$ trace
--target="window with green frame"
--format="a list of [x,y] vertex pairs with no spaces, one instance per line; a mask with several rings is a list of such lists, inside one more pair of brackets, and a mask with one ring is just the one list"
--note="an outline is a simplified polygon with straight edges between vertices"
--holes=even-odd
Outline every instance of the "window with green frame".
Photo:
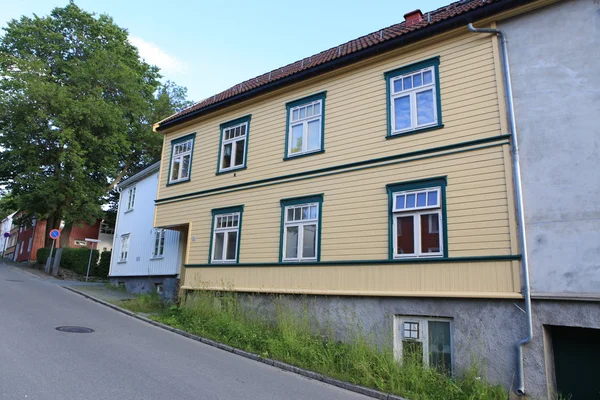
[[221,130],[217,172],[219,174],[246,168],[248,143],[251,115],[249,115],[224,123],[220,125],[220,132]]
[[389,259],[431,257],[447,257],[447,232],[446,209],[446,197],[445,193],[446,181],[446,177],[392,184],[387,186],[389,201]]
[[324,152],[324,136],[325,104],[326,92],[320,93],[286,103],[287,114],[285,150],[285,155],[284,160],[292,159],[296,157],[320,153]]
[[190,181],[193,154],[195,138],[196,133],[193,133],[171,141],[171,152],[169,168],[168,185]]
[[243,205],[216,209],[212,209],[212,224],[209,254],[209,263],[213,264],[220,263],[238,263],[239,259],[240,239],[242,223]]
[[436,57],[393,70],[385,73],[387,92],[388,130],[388,137],[394,137],[443,127],[442,122],[439,76],[439,57]]
[[286,262],[320,261],[321,226],[323,194],[281,200],[282,213],[281,218],[280,252],[279,261]]

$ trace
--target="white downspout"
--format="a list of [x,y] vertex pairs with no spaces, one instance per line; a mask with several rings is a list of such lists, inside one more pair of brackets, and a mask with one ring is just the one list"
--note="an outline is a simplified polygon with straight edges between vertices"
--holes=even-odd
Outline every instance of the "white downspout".
[[477,33],[491,33],[499,36],[501,43],[501,56],[506,94],[507,110],[511,139],[512,160],[515,183],[515,193],[517,217],[519,227],[518,232],[521,250],[522,258],[521,262],[523,283],[522,288],[525,304],[525,309],[527,324],[527,336],[518,342],[517,347],[518,356],[517,369],[517,380],[516,393],[520,396],[525,395],[524,382],[523,353],[523,346],[531,342],[533,335],[533,323],[532,319],[530,285],[528,259],[527,244],[525,228],[525,216],[523,206],[522,184],[520,167],[518,139],[515,118],[512,88],[510,77],[510,71],[508,57],[506,36],[501,30],[488,28],[474,28],[471,22],[468,26],[469,31]]

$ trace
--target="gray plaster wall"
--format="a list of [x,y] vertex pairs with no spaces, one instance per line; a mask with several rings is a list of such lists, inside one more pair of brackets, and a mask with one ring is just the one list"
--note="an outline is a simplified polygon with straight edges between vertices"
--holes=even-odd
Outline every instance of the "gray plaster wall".
[[561,2],[503,22],[498,25],[506,33],[514,94],[517,126],[521,151],[521,162],[527,238],[529,247],[532,292],[549,293],[600,293],[600,2],[593,0],[572,0]]
[[156,293],[156,284],[162,284],[163,288],[162,299],[169,301],[176,301],[179,285],[179,279],[173,276],[143,276],[135,277],[127,276],[125,277],[109,277],[110,284],[116,286],[123,283],[127,292],[137,294]]
[[[450,299],[434,299],[389,297],[313,296],[239,294],[241,304],[269,319],[275,318],[278,309],[311,320],[313,329],[333,332],[338,340],[348,341],[358,332],[362,332],[379,347],[392,349],[394,345],[394,316],[447,318],[452,320],[453,360],[454,374],[459,376],[467,369],[473,366],[477,367],[482,377],[492,384],[501,384],[514,395],[517,359],[517,342],[525,336],[525,317],[523,300]],[[525,391],[527,395],[535,399],[555,398],[554,369],[550,337],[544,335],[547,327],[554,325],[600,329],[600,305],[596,302],[549,300],[533,300],[534,339],[524,350]]]

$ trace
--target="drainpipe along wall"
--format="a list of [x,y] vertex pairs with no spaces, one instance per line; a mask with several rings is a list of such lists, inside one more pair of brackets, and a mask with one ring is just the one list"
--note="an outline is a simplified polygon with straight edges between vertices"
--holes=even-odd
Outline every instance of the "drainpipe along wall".
[[522,257],[522,262],[521,260],[523,284],[522,290],[525,302],[527,336],[518,342],[517,347],[518,358],[517,363],[517,378],[516,393],[521,396],[525,394],[523,359],[523,346],[531,342],[533,335],[533,323],[532,319],[530,285],[526,234],[525,229],[525,217],[523,207],[523,200],[521,174],[519,156],[519,148],[514,109],[513,97],[507,48],[507,42],[505,34],[501,30],[486,28],[474,28],[471,22],[468,26],[469,31],[476,33],[486,33],[498,35],[501,43],[501,58],[503,70],[503,74],[506,96],[508,119],[511,137],[511,143],[513,171],[515,182],[515,195],[517,216],[519,228],[518,231]]

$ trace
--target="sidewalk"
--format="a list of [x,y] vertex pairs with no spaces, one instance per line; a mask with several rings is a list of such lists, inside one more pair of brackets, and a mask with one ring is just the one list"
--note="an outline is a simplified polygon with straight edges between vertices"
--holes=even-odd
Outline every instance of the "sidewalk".
[[116,289],[112,289],[109,285],[103,284],[85,285],[81,285],[80,282],[76,282],[72,285],[64,285],[67,286],[76,286],[76,289],[80,292],[82,292],[106,302],[113,303],[117,303],[121,301],[128,300],[135,298],[135,295]]

